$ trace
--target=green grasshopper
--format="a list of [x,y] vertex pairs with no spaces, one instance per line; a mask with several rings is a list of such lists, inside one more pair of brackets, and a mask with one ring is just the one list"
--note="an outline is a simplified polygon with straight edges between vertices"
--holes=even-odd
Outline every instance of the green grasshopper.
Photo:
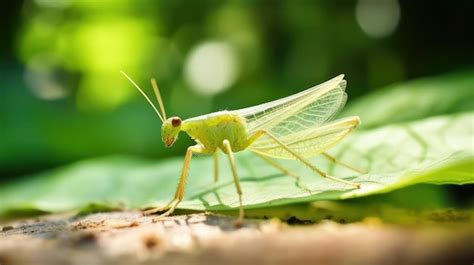
[[356,116],[330,121],[334,116],[345,104],[347,97],[345,92],[346,82],[342,74],[328,81],[293,95],[267,103],[239,110],[221,111],[183,120],[179,117],[175,116],[167,118],[157,83],[153,78],[151,83],[160,108],[161,114],[144,92],[128,75],[121,71],[124,76],[132,83],[145,98],[162,121],[161,137],[166,147],[171,147],[178,138],[178,134],[182,131],[187,133],[197,144],[187,148],[184,163],[175,195],[173,200],[164,207],[144,211],[145,215],[163,212],[158,218],[171,215],[184,197],[185,187],[189,166],[193,154],[203,154],[214,155],[214,180],[218,181],[218,151],[220,150],[227,155],[231,168],[233,178],[239,199],[239,216],[237,222],[241,222],[245,216],[242,204],[242,191],[234,157],[234,153],[248,149],[285,174],[299,181],[299,177],[276,162],[271,158],[297,160],[319,175],[328,179],[360,188],[360,184],[344,180],[330,175],[319,169],[309,162],[308,158],[321,154],[326,158],[350,169],[362,173],[362,171],[338,160],[325,152],[336,144],[358,126],[360,119]]

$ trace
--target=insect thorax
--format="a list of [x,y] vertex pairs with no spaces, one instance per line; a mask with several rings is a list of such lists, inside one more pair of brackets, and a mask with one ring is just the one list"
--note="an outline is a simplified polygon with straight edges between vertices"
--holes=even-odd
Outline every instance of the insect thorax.
[[226,139],[229,141],[233,151],[236,152],[243,150],[248,146],[248,138],[245,119],[237,114],[227,111],[219,112],[190,119],[184,121],[182,128],[187,134],[205,147],[206,151],[213,152],[218,148],[223,149],[222,143]]

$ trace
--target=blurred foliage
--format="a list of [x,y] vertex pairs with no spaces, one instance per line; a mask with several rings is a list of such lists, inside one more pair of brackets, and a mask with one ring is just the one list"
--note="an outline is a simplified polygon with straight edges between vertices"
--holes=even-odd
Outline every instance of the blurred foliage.
[[[213,111],[244,107],[286,96],[345,72],[348,83],[349,103],[355,98],[389,84],[421,76],[445,73],[449,71],[465,72],[444,85],[435,80],[420,81],[418,88],[382,90],[378,94],[395,93],[388,102],[377,104],[377,94],[354,105],[346,113],[359,114],[367,128],[381,125],[367,116],[376,108],[381,117],[397,121],[406,121],[408,116],[398,115],[399,103],[414,96],[447,99],[458,93],[463,93],[458,102],[448,100],[436,105],[413,104],[412,111],[424,116],[468,110],[472,107],[468,102],[472,96],[470,86],[474,56],[471,21],[472,1],[423,4],[408,0],[306,1],[141,1],[121,0],[116,1],[26,0],[2,3],[0,10],[3,24],[0,28],[4,37],[0,45],[0,97],[0,179],[17,177],[88,157],[113,154],[128,154],[146,156],[154,158],[182,154],[191,141],[183,136],[173,149],[165,150],[159,138],[160,123],[141,97],[120,74],[119,70],[125,70],[147,91],[150,76],[158,79],[168,113],[180,115],[185,118]],[[220,44],[209,54],[197,52],[208,44]],[[447,102],[460,108],[448,106]]]
[[[346,199],[384,193],[421,183],[438,184],[473,184],[474,145],[465,144],[472,140],[474,111],[418,119],[420,115],[402,107],[398,113],[404,117],[413,116],[415,121],[384,125],[380,127],[358,131],[329,151],[342,160],[365,169],[370,173],[359,176],[320,157],[312,158],[313,162],[333,176],[345,176],[353,181],[362,183],[361,190],[348,190],[347,186],[319,177],[296,161],[285,161],[285,167],[300,176],[303,184],[310,189],[311,193],[302,188],[289,177],[282,174],[249,152],[237,153],[236,157],[244,193],[243,204],[251,209],[305,201]],[[0,190],[0,215],[15,214],[19,212],[106,209],[140,207],[165,204],[172,196],[183,161],[177,158],[155,162],[129,157],[113,157],[84,161],[4,186]],[[230,174],[230,169],[223,156],[220,161],[222,177],[220,183],[212,183],[213,162],[210,156],[192,159],[185,200],[180,206],[186,209],[203,210],[223,210],[238,206],[238,201]],[[424,189],[413,192],[406,192],[401,196],[393,196],[388,200],[401,205],[433,207],[448,205],[448,198],[442,190]],[[369,95],[360,99],[361,103],[376,99],[381,102],[389,102],[393,96],[391,92],[378,95]],[[419,81],[400,85],[405,89],[418,87]],[[429,97],[427,105],[433,104],[439,98]],[[412,97],[404,99],[415,104],[418,98]],[[393,120],[380,118],[379,124]],[[452,86],[463,84],[453,81]],[[464,97],[463,93],[455,93],[460,97]]]
[[385,124],[395,123],[414,120],[432,116],[455,113],[474,110],[474,71],[469,71],[432,78],[426,78],[404,83],[391,85],[352,102],[339,116],[346,116],[357,115],[363,121],[359,129],[371,128]]

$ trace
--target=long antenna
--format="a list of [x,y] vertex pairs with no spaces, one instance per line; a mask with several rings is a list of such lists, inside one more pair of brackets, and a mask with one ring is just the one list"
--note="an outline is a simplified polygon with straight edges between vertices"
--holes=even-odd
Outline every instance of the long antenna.
[[145,98],[152,107],[156,113],[159,117],[162,122],[164,123],[165,121],[155,106],[152,102],[139,86],[123,71],[121,70],[120,72],[132,83]]
[[152,86],[156,97],[158,101],[161,111],[162,114],[165,121],[167,119],[163,103],[159,89],[159,88],[155,79],[153,78],[152,77],[151,82]]

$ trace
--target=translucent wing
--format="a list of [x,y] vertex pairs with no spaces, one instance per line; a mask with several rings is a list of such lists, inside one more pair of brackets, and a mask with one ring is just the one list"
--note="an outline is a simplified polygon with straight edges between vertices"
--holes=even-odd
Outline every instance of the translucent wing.
[[[316,126],[288,135],[278,138],[294,151],[306,158],[314,156],[321,153],[335,145],[354,129],[360,122],[359,117],[347,117],[349,118],[340,119],[321,126]],[[250,150],[265,155],[281,159],[294,159],[294,157],[280,146],[267,136],[262,136],[249,147]]]
[[241,116],[245,118],[247,123],[247,132],[250,135],[261,129],[266,129],[280,139],[285,139],[285,136],[295,134],[324,123],[332,118],[345,104],[347,96],[345,92],[346,83],[342,74],[332,79],[321,84],[291,96],[267,103],[235,111]]

